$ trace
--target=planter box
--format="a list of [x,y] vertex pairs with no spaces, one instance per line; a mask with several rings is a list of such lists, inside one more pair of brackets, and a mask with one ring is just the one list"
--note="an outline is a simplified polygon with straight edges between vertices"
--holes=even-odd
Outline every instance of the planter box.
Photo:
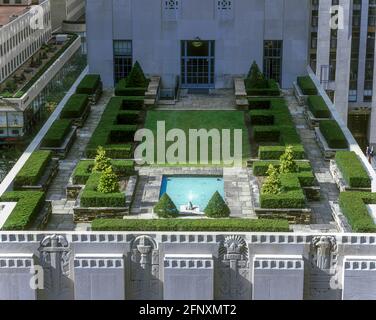
[[95,94],[89,95],[89,101],[91,105],[96,105],[101,97],[101,96],[103,92],[103,85],[101,81],[100,80],[100,84],[96,90]]
[[307,102],[308,96],[303,94],[299,86],[295,80],[293,83],[293,91],[296,98],[300,106],[304,106]]
[[308,201],[310,202],[314,202],[319,201],[321,200],[321,196],[320,187],[318,186],[313,186],[311,187],[303,187],[303,190]]
[[74,222],[77,223],[83,223],[90,222],[98,218],[117,218],[129,215],[129,208],[125,207],[121,208],[112,208],[108,207],[100,208],[86,208],[76,207],[73,209],[74,213]]
[[33,228],[30,229],[32,230],[43,230],[45,229],[52,214],[52,202],[50,201],[46,201],[46,205],[45,205],[40,213],[37,217],[33,224]]
[[343,176],[337,165],[335,160],[331,160],[330,163],[330,172],[332,176],[340,191],[340,192],[353,191],[367,192],[371,192],[371,188],[353,188],[349,186],[343,177]]
[[333,218],[336,223],[336,224],[342,233],[352,233],[353,231],[347,219],[342,212],[340,207],[338,203],[336,202],[330,202],[330,205],[332,213]]
[[305,118],[310,128],[313,129],[319,127],[320,120],[321,121],[325,120],[329,120],[332,118],[315,118],[311,111],[307,108],[306,109],[304,113]]
[[91,108],[91,104],[89,103],[86,108],[81,117],[79,118],[72,119],[72,125],[78,127],[78,128],[82,128],[84,125],[84,124],[90,113]]
[[64,159],[67,155],[76,138],[77,127],[72,127],[71,131],[70,131],[61,147],[57,148],[49,148],[43,147],[39,149],[41,150],[49,150],[53,152],[53,155],[61,159]]
[[58,173],[59,165],[59,160],[56,158],[52,158],[43,175],[40,180],[38,185],[34,186],[22,186],[17,188],[17,190],[22,191],[43,191],[43,192],[47,191],[51,183],[57,174]]
[[255,212],[259,218],[264,219],[287,219],[290,224],[310,224],[311,220],[312,210],[307,208],[308,209],[273,209],[255,208]]
[[348,147],[347,149],[330,149],[326,141],[319,128],[315,128],[315,130],[316,140],[326,160],[329,160],[334,158],[337,151],[348,151]]
[[69,184],[71,185],[67,185],[66,190],[66,196],[68,201],[77,200],[78,197],[80,193],[84,187],[84,185],[73,185]]

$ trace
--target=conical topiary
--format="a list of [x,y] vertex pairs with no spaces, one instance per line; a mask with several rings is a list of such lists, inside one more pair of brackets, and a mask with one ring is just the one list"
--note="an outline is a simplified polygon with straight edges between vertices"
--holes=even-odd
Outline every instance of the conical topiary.
[[128,76],[126,80],[126,86],[129,88],[142,88],[147,87],[148,83],[148,81],[144,74],[144,73],[139,63],[136,61],[132,68],[132,69]]
[[293,173],[298,172],[298,167],[294,159],[293,151],[293,147],[292,146],[288,146],[285,151],[285,153],[281,156],[280,161],[280,170],[279,168],[280,173]]
[[174,203],[168,195],[166,192],[160,199],[158,203],[154,206],[154,213],[160,218],[176,218],[179,214],[179,212]]
[[94,163],[93,172],[104,172],[106,169],[107,168],[111,166],[111,159],[107,157],[106,158],[106,153],[105,149],[101,146],[100,145],[97,149],[97,152]]
[[268,176],[265,181],[262,187],[262,193],[265,194],[274,194],[276,195],[281,193],[282,191],[282,187],[279,173],[277,169],[272,165],[270,165],[268,170],[267,172]]
[[266,86],[267,85],[266,80],[263,74],[260,70],[256,62],[254,61],[253,61],[247,77],[247,81],[250,86],[254,88],[262,88]]
[[207,217],[216,218],[222,218],[229,217],[230,215],[230,210],[226,203],[217,190],[212,197],[204,211]]
[[105,170],[101,175],[97,189],[98,192],[107,194],[111,193],[115,193],[119,192],[119,188],[118,179],[117,175],[114,173],[112,167],[110,166],[105,169]]

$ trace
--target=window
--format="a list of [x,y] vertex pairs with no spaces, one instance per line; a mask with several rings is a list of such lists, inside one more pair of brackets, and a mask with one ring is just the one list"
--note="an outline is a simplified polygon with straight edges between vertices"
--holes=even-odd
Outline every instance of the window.
[[273,79],[281,84],[282,55],[282,48],[283,42],[279,40],[265,40],[264,43],[264,73],[268,79]]
[[132,41],[126,40],[115,40],[113,44],[114,50],[114,79],[116,83],[122,79],[126,78],[131,70],[133,62],[132,61]]

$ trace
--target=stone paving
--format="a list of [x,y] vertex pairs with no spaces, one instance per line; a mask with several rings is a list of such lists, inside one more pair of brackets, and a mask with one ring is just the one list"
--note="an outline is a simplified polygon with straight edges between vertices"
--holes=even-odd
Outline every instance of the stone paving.
[[[330,202],[338,202],[339,191],[331,175],[329,167],[330,163],[324,159],[320,149],[316,142],[314,130],[310,129],[304,117],[304,106],[299,106],[291,91],[285,91],[284,94],[297,129],[302,141],[308,158],[311,164],[317,180],[320,186],[321,197],[321,201],[317,202],[310,202],[309,205],[313,212],[313,225],[311,225],[309,229],[330,230],[336,231],[336,226],[332,214]],[[299,226],[294,229],[299,230]],[[308,228],[305,225],[303,229]]]
[[252,198],[252,191],[249,182],[247,169],[243,168],[234,169],[232,168],[207,168],[187,167],[183,168],[177,167],[138,167],[139,178],[134,201],[131,212],[132,218],[135,214],[139,218],[153,218],[152,212],[153,206],[157,203],[159,199],[163,176],[165,175],[172,176],[180,175],[223,176],[224,180],[225,198],[231,210],[231,217],[239,217],[256,218]]
[[73,208],[75,204],[75,201],[67,201],[66,196],[66,186],[68,185],[71,175],[79,160],[80,159],[84,158],[86,145],[87,145],[91,137],[99,122],[106,105],[113,94],[112,91],[104,91],[100,100],[96,105],[91,107],[91,111],[88,118],[85,123],[85,126],[77,131],[77,137],[70,151],[65,159],[59,161],[59,170],[58,174],[52,183],[48,191],[46,198],[47,201],[51,201],[52,207],[52,215],[47,226],[47,230],[62,230],[67,231],[74,230],[76,227],[73,221]]

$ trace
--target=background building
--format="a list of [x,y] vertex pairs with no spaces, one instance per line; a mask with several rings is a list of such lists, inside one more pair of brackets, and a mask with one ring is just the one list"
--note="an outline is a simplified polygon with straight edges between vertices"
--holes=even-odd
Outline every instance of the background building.
[[52,31],[61,31],[62,26],[65,21],[70,22],[81,21],[85,14],[85,0],[51,0],[52,24]]

